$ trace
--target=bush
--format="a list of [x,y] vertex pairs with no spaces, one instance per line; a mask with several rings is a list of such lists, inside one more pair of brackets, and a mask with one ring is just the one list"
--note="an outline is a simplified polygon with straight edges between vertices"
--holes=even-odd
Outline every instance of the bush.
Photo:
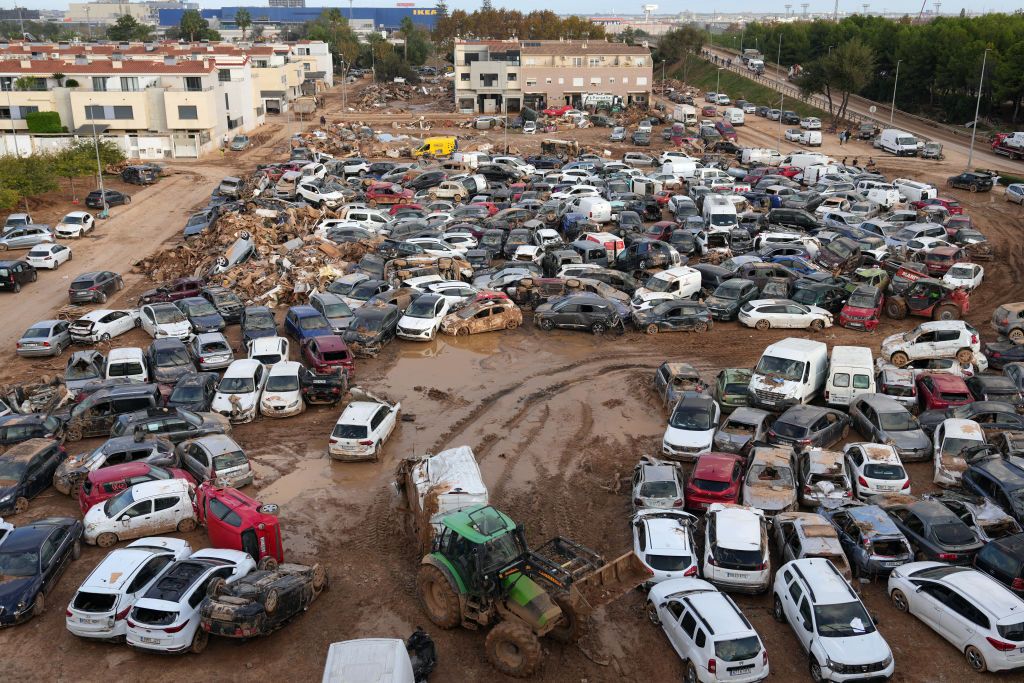
[[46,111],[29,112],[25,117],[29,132],[37,134],[49,134],[65,132],[65,128],[61,124],[60,118],[58,112]]

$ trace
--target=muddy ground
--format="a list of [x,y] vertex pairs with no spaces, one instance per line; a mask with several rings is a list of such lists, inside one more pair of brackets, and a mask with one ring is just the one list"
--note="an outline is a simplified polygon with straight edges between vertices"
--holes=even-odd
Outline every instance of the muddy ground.
[[[706,334],[606,335],[539,331],[528,317],[518,330],[428,343],[394,342],[377,359],[358,362],[357,382],[401,401],[406,416],[376,464],[340,464],[325,457],[327,436],[340,409],[311,408],[299,417],[237,426],[235,435],[256,465],[257,477],[249,492],[263,501],[281,504],[286,552],[290,560],[327,565],[332,585],[304,615],[271,637],[244,644],[214,638],[203,655],[167,657],[136,653],[124,646],[80,641],[65,631],[63,607],[105,552],[88,546],[47,598],[48,610],[42,617],[0,633],[4,680],[182,680],[318,679],[330,642],[365,636],[405,636],[422,624],[437,641],[440,662],[433,681],[502,680],[485,661],[483,634],[459,630],[444,632],[431,626],[416,603],[414,578],[418,559],[403,526],[391,482],[396,465],[403,456],[467,444],[475,450],[494,503],[526,526],[528,538],[537,544],[556,534],[572,537],[611,558],[630,548],[628,480],[638,456],[657,452],[666,421],[664,409],[648,390],[656,367],[666,359],[692,361],[709,379],[723,367],[752,366],[766,344],[789,335],[782,332],[761,333],[726,322]],[[188,209],[202,201],[220,175],[277,157],[291,132],[284,122],[270,125],[265,144],[241,155],[173,166],[184,178],[139,191],[130,209],[115,209],[105,237],[75,243],[83,258],[124,273],[132,261],[178,235]],[[594,616],[590,634],[574,647],[547,641],[538,681],[678,681],[683,668],[662,634],[644,619],[642,594],[634,591]],[[972,298],[969,320],[990,340],[988,321],[996,304],[1024,298],[1019,237],[1023,209],[1005,203],[999,192],[976,195],[953,192],[998,249],[981,290]],[[858,585],[896,656],[896,681],[958,681],[972,676],[961,655],[927,627],[889,606],[882,584]],[[774,681],[806,680],[806,660],[790,630],[772,621],[768,596],[736,598],[767,644]],[[0,312],[7,340],[63,303],[64,290],[53,281],[48,288],[27,287],[20,295],[0,295]],[[876,157],[882,171],[940,183],[965,163],[960,157],[934,162]],[[916,324],[885,320],[877,333],[860,333],[835,327],[813,337],[831,344],[861,344],[876,348],[884,336]],[[18,360],[8,340],[0,379],[24,378],[62,371],[63,360]],[[78,515],[78,504],[50,489],[15,524],[50,515]],[[776,125],[754,117],[740,131],[741,143],[775,147]],[[605,147],[608,129],[589,129],[572,134],[586,145]],[[823,150],[839,157],[870,154],[866,145],[853,143],[847,151],[828,139]],[[911,465],[915,493],[930,489],[930,467]],[[534,153],[544,136],[508,135],[523,153]],[[131,305],[146,279],[137,276],[115,304]],[[72,207],[57,198],[40,211],[50,220]],[[40,283],[81,271],[77,250],[73,268],[40,275]],[[139,331],[116,340],[117,345],[146,345],[149,339]],[[194,548],[207,544],[204,531],[187,535]],[[100,442],[93,440],[73,445],[74,453]],[[134,239],[130,250],[112,248]]]

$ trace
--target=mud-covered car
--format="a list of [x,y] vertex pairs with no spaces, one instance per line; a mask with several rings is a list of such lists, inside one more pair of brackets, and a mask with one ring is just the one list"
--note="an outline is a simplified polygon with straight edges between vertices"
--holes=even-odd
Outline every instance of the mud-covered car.
[[708,384],[701,378],[699,373],[691,364],[687,363],[666,361],[656,371],[654,381],[654,389],[665,405],[671,407],[687,392],[708,393]]
[[743,406],[736,409],[723,420],[715,434],[713,441],[713,451],[736,454],[746,456],[754,443],[763,443],[775,417],[772,413],[759,409]]
[[628,314],[628,309],[617,310],[615,303],[593,294],[586,293],[561,296],[536,307],[534,317],[535,325],[541,329],[548,331],[558,328],[587,330],[599,334],[613,328],[619,328],[622,324],[622,314]]
[[1021,533],[1021,525],[1010,515],[990,499],[984,496],[952,490],[925,493],[922,497],[925,500],[934,500],[940,502],[970,527],[984,543]]
[[156,435],[175,443],[212,434],[231,434],[232,427],[226,416],[212,412],[197,413],[181,408],[153,407],[117,416],[111,428],[111,436]]
[[401,311],[397,305],[381,303],[379,304],[367,304],[355,309],[353,317],[348,328],[344,333],[343,338],[349,350],[355,355],[364,357],[369,356],[375,356],[382,350],[383,346],[394,339],[397,334],[398,323],[401,317]]
[[337,405],[347,391],[349,375],[346,369],[339,367],[330,367],[320,371],[303,368],[299,375],[301,396],[308,405]]
[[270,634],[307,609],[310,605],[328,585],[327,572],[320,563],[310,566],[288,563],[278,565],[272,558],[263,558],[257,570],[231,584],[221,579],[215,579],[208,585],[207,595],[200,607],[200,628],[213,635],[236,638],[248,638]]
[[165,467],[177,467],[178,460],[171,442],[158,436],[137,441],[133,436],[118,436],[110,439],[93,450],[69,457],[59,464],[53,476],[53,486],[64,495],[77,495],[78,489],[91,472],[107,467],[133,462],[140,462]]
[[514,329],[522,324],[522,313],[518,306],[505,295],[477,296],[477,298],[455,312],[448,315],[441,322],[441,331],[448,335],[462,336],[504,329]]

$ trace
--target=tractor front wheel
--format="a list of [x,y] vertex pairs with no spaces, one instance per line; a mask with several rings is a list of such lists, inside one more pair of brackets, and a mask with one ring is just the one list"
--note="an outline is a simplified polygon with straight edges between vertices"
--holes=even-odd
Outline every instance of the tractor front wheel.
[[886,314],[892,319],[897,320],[902,320],[906,318],[908,314],[907,304],[902,299],[891,299],[885,303]]
[[529,628],[522,624],[514,622],[500,622],[488,634],[485,645],[488,657],[494,667],[506,675],[518,678],[530,677],[539,665],[541,654],[541,646],[538,638]]
[[957,320],[960,316],[960,312],[956,305],[946,303],[938,306],[934,310],[933,315],[933,319],[939,321],[946,321]]
[[417,591],[421,604],[429,619],[436,625],[445,629],[451,629],[461,624],[461,610],[459,597],[447,576],[438,568],[432,565],[421,565],[417,575]]

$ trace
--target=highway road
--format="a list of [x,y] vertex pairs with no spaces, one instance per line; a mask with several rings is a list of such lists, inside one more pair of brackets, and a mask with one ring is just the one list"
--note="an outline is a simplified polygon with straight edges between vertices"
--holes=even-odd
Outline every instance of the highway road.
[[[875,120],[880,127],[893,127],[908,131],[920,137],[942,143],[945,151],[955,151],[967,156],[970,143],[970,131],[965,127],[962,132],[953,133],[951,127],[896,110],[891,126],[889,122],[890,105],[876,102],[857,96],[851,96],[848,109],[859,116]],[[990,152],[986,134],[980,134],[975,144],[972,166],[992,169],[1017,175],[1024,175],[1024,163],[1012,161],[1005,157]],[[784,92],[787,96],[796,88],[786,80],[787,72],[772,64],[766,63],[766,71],[757,82]],[[732,70],[747,77],[753,76],[743,65],[735,52],[715,47],[705,46],[706,50],[720,58],[733,60]],[[827,101],[824,96],[816,95],[811,103],[827,111]],[[874,113],[869,110],[873,106],[877,107]]]

